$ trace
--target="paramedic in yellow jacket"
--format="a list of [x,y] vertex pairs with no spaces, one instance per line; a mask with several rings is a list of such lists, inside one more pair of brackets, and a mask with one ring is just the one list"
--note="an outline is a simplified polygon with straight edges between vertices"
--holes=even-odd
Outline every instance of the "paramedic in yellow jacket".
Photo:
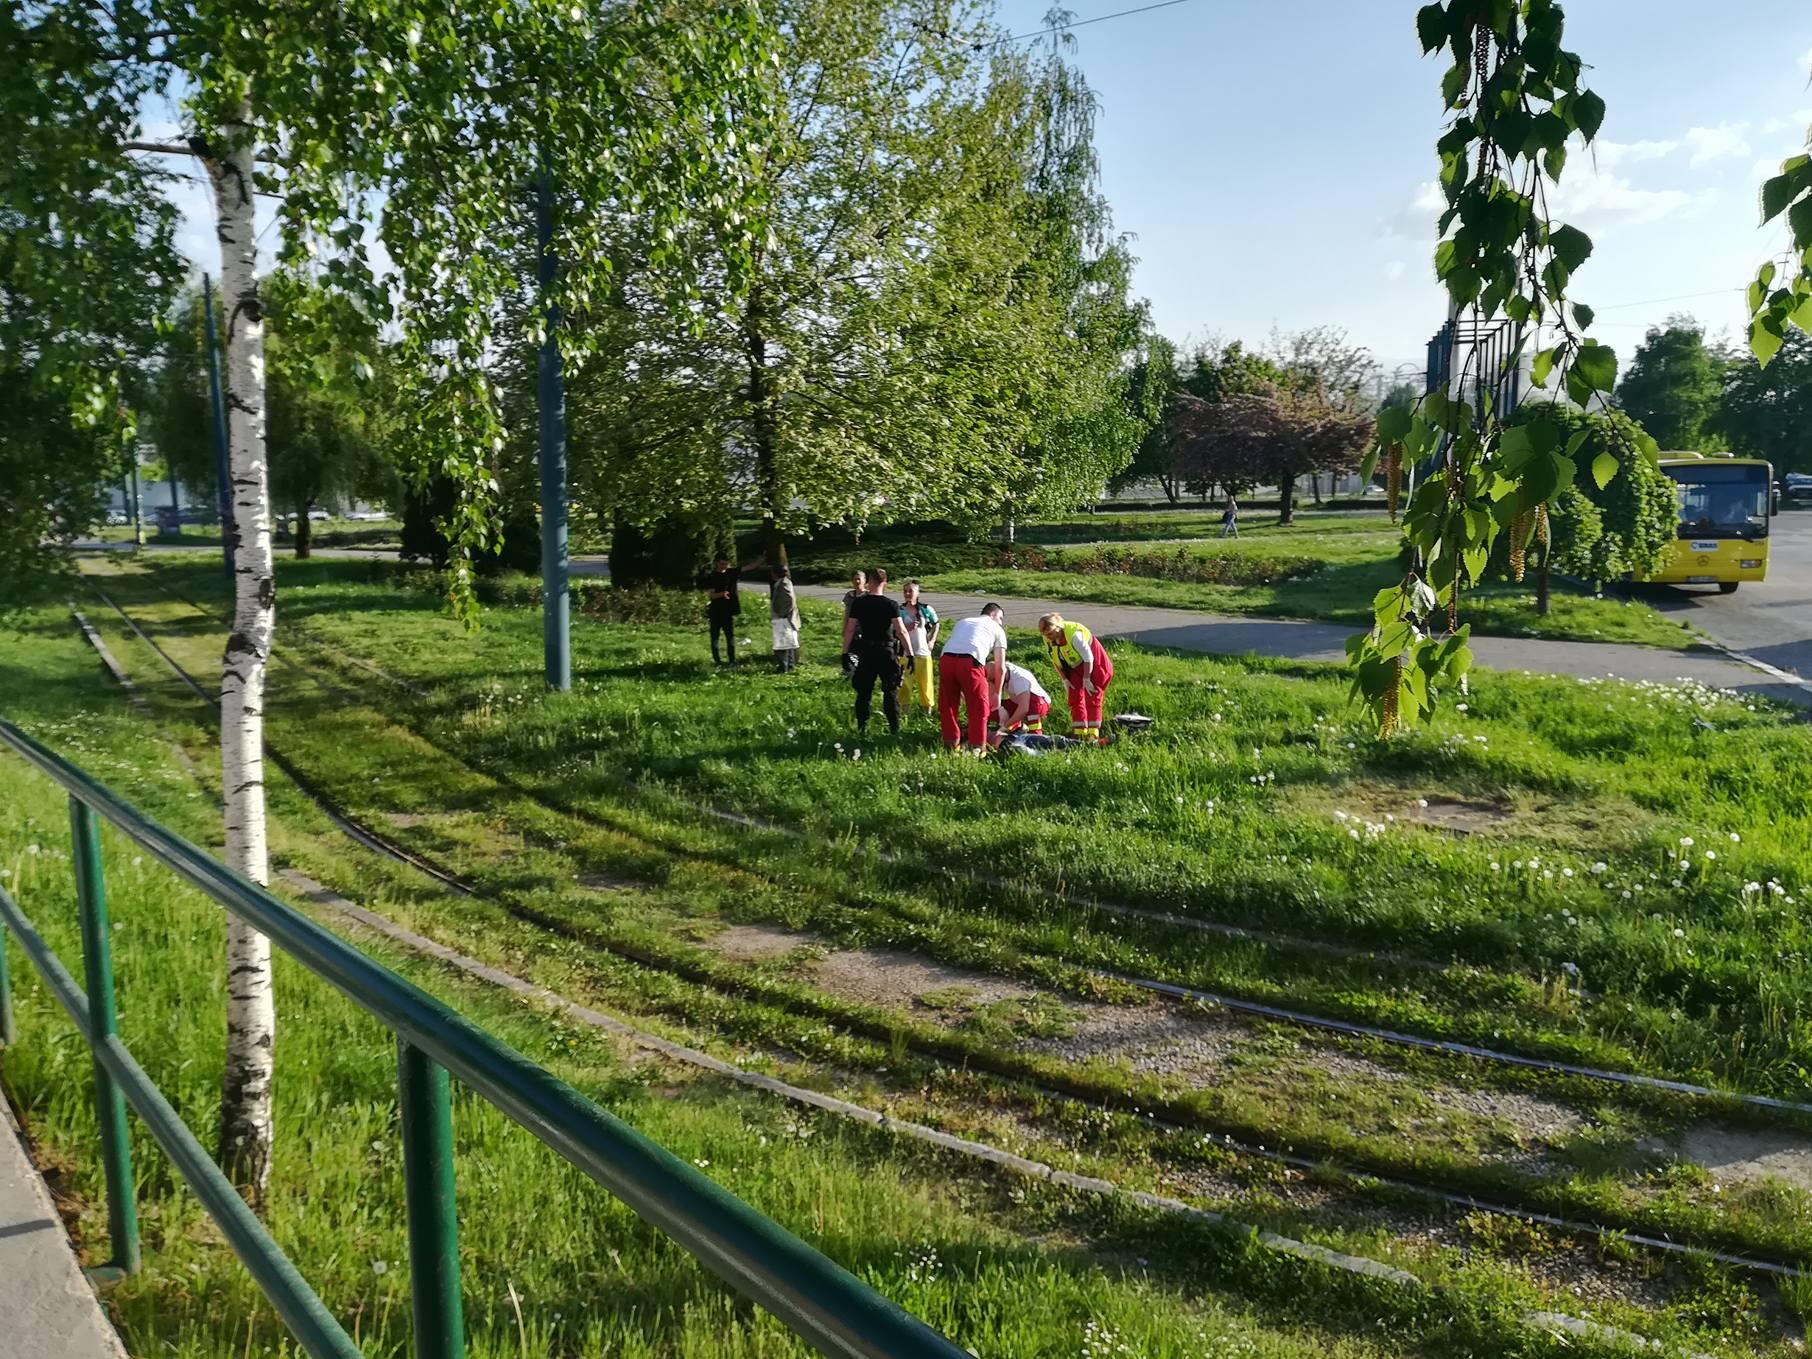
[[1038,628],[1045,641],[1049,655],[1065,681],[1074,735],[1083,740],[1100,740],[1102,731],[1105,692],[1113,677],[1112,663],[1101,643],[1083,625],[1065,620],[1059,613],[1049,613],[1039,619]]

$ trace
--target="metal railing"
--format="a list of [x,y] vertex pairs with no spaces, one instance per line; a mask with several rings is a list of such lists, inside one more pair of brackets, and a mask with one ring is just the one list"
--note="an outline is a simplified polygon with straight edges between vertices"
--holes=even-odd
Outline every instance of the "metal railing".
[[147,816],[11,723],[0,721],[0,741],[67,791],[83,947],[84,985],[79,987],[15,902],[0,889],[0,1045],[17,1041],[6,962],[9,930],[92,1049],[113,1269],[131,1273],[140,1263],[126,1114],[129,1103],[196,1194],[302,1348],[315,1359],[353,1359],[361,1353],[120,1040],[115,1017],[111,942],[97,817],[107,820],[153,857],[260,932],[395,1033],[415,1347],[417,1359],[458,1359],[465,1352],[454,1190],[449,1074],[460,1080],[692,1254],[707,1270],[766,1310],[823,1355],[841,1359],[966,1359],[963,1350],[523,1055]]

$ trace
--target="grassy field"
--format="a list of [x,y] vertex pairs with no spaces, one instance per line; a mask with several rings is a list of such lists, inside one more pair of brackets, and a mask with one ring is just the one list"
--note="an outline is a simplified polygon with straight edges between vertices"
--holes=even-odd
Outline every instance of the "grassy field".
[[[1179,511],[1123,515],[1100,514],[1022,527],[1011,553],[994,544],[967,543],[934,531],[882,530],[855,545],[836,535],[795,547],[795,577],[812,583],[842,580],[857,566],[883,564],[895,577],[918,575],[928,588],[1327,621],[1362,627],[1370,622],[1370,601],[1378,590],[1399,580],[1400,531],[1379,512],[1304,514],[1289,528],[1257,515],[1242,524],[1239,539],[1221,540],[1219,515]],[[1680,648],[1694,643],[1694,635],[1641,601],[1597,596],[1575,582],[1555,580],[1549,614],[1537,613],[1533,584],[1487,586],[1467,596],[1465,613],[1480,634],[1616,642]],[[1177,570],[1178,561],[1226,565],[1224,570]]]
[[[378,945],[371,950],[981,1354],[1013,1356],[1230,1353],[1290,1359],[1547,1352],[1507,1320],[1501,1301],[1479,1297],[1433,1308],[1308,1267],[1292,1273],[1233,1237],[1026,1186],[837,1120],[815,1118],[717,1079],[627,1056],[597,1034],[540,1016]],[[471,1355],[783,1356],[804,1350],[714,1285],[685,1257],[480,1101],[455,1096],[464,1273]],[[268,1218],[274,1234],[370,1356],[411,1352],[392,1040],[324,985],[280,960],[279,1139]],[[123,1035],[193,1127],[212,1128],[220,1063],[220,912],[110,834],[107,851]],[[134,1354],[219,1357],[291,1352],[279,1324],[152,1144],[134,1129],[147,1270],[109,1291],[108,1304]],[[146,721],[128,718],[76,635],[53,613],[31,617],[10,650],[6,713],[204,845],[217,821],[209,791],[194,784]],[[4,1055],[5,1081],[60,1188],[91,1261],[105,1248],[86,1054],[39,985],[25,981],[18,997],[21,1044]],[[0,760],[0,857],[6,884],[70,965],[80,967],[63,804],[47,782],[10,757]],[[279,778],[273,788],[279,858],[359,880],[363,899],[399,914],[446,912],[446,901],[379,863],[349,857],[323,821]],[[205,745],[206,735],[169,708],[160,734]],[[531,947],[556,983],[572,963]]]
[[[1335,673],[1117,650],[1116,704],[1159,716],[1154,737],[1109,751],[999,765],[939,760],[927,724],[858,750],[835,669],[820,660],[792,676],[712,672],[700,634],[666,625],[580,625],[574,695],[540,692],[538,616],[503,608],[474,637],[438,616],[428,595],[397,593],[362,564],[317,562],[283,570],[283,628],[309,641],[273,672],[272,739],[345,807],[473,880],[485,903],[461,903],[346,850],[294,794],[280,788],[284,858],[401,920],[576,998],[667,1025],[731,1058],[779,1060],[786,1075],[1115,1182],[1173,1193],[1268,1227],[1395,1262],[1452,1289],[1465,1324],[1447,1331],[1320,1276],[1267,1282],[1277,1265],[1177,1241],[1198,1274],[1181,1284],[1162,1255],[1113,1235],[1076,1206],[1035,1221],[1006,1185],[976,1221],[1109,1273],[1137,1253],[1128,1316],[1159,1279],[1244,1319],[1251,1354],[1358,1343],[1382,1326],[1413,1354],[1518,1353],[1505,1308],[1579,1309],[1578,1275],[1614,1266],[1497,1221],[1406,1230],[1399,1203],[1288,1176],[1213,1148],[1215,1132],[1604,1220],[1791,1256],[1812,1234],[1807,1195],[1778,1182],[1734,1179],[1653,1147],[1696,1134],[1704,1112],[1555,1082],[1452,1070],[1363,1045],[1324,1045],[1264,1025],[1239,1030],[1237,1055],[1205,1078],[1159,1074],[1062,1046],[1132,998],[1098,971],[1154,976],[1438,1034],[1788,1094],[1804,1092],[1808,1042],[1800,900],[1806,826],[1773,810],[1804,796],[1806,730],[1781,715],[1703,693],[1491,677],[1425,736],[1380,747],[1357,730]],[[1661,1301],[1596,1300],[1593,1314],[1727,1353],[1775,1353],[1774,1305],[1721,1271],[1660,1279],[1628,1266]],[[211,564],[161,561],[106,584],[182,662],[205,673],[219,655],[219,627],[161,587],[205,600],[219,585]],[[1052,896],[1052,888],[1099,892],[1138,906],[1433,960],[1435,971],[1103,917]],[[207,729],[143,647],[99,610],[93,615],[158,705],[159,724],[206,759]],[[993,1075],[1149,1110],[1208,1131],[1199,1141],[1003,1094]],[[952,972],[902,997],[839,991],[826,967],[904,953]],[[100,701],[35,655],[27,673],[46,721]],[[1088,1354],[1079,1331],[1048,1327],[1006,1346],[964,1339],[984,1353]],[[1123,1336],[1134,1354],[1188,1349],[1188,1309]],[[696,808],[705,803],[762,814],[806,833],[809,842],[725,827]],[[736,931],[785,929],[785,952],[760,960],[734,954]],[[147,784],[191,818],[204,811],[166,779]],[[771,1165],[742,1146],[728,1162],[761,1179]],[[879,1158],[883,1179],[911,1185],[896,1148]],[[386,685],[349,656],[410,680],[421,696]],[[1566,1111],[1561,1132],[1531,1124],[1529,1109]],[[134,764],[103,743],[93,750],[101,772]],[[814,608],[807,652],[830,621]],[[949,1173],[904,1157],[930,1183]]]

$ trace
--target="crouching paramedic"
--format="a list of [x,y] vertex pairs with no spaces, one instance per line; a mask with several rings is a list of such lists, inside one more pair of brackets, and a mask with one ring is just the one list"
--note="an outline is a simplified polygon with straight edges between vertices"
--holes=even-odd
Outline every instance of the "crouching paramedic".
[[[998,698],[1006,660],[1007,637],[1000,621],[1004,614],[998,604],[990,603],[977,616],[959,620],[951,629],[939,659],[937,700],[943,744],[947,750],[956,751],[964,741],[976,752],[987,752],[987,719]],[[959,722],[959,707],[965,710]]]
[[1112,663],[1100,641],[1083,625],[1065,620],[1059,613],[1041,616],[1038,626],[1050,656],[1065,683],[1074,734],[1080,739],[1097,740],[1101,737],[1106,690],[1113,677]]
[[1020,729],[1032,734],[1042,734],[1045,717],[1051,710],[1050,696],[1030,670],[1015,663],[1006,662],[996,742]]

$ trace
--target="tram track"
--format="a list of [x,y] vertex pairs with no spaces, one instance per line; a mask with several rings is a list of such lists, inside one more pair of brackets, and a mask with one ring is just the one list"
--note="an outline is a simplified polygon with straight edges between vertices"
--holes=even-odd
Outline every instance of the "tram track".
[[[1712,1104],[1732,1105],[1766,1117],[1785,1117],[1796,1130],[1805,1130],[1801,1120],[1812,1120],[1812,1103],[1493,1048],[1484,1044],[1417,1034],[1157,978],[1151,978],[1049,958],[1105,982],[1254,1018],[1402,1049]],[[648,837],[574,803],[550,795],[507,774],[470,763],[411,726],[416,737],[443,758],[548,811],[614,835],[636,840],[657,852],[724,867],[727,861],[720,856]],[[803,842],[812,838],[800,828],[670,795],[692,813],[746,830]],[[1051,894],[1079,908],[1137,917],[1168,927],[1191,919],[1060,891]],[[1405,963],[1432,971],[1460,965],[1325,944],[1316,949],[1344,961],[1374,961],[1387,966]],[[1316,942],[1246,930],[1242,927],[1195,921],[1213,927],[1212,931],[1256,943],[1295,948]],[[857,851],[929,878],[959,876],[952,870],[934,871],[883,851],[857,846]],[[342,655],[342,659],[420,698],[425,691],[364,660]],[[203,605],[160,583],[156,588],[217,627],[223,621]],[[975,884],[1023,893],[1025,885],[991,877],[968,875]],[[325,687],[314,668],[290,657],[282,660]],[[771,882],[773,878],[738,859],[726,865]],[[365,702],[360,696],[336,689],[342,700]],[[641,796],[643,790],[632,781],[623,781],[628,791]],[[861,911],[875,908],[845,900],[849,908]],[[189,687],[208,698],[185,674]]]
[[[1156,1132],[1197,1138],[1207,1130],[1215,1144],[1244,1157],[1330,1178],[1358,1191],[1375,1187],[1459,1209],[1519,1220],[1582,1238],[1617,1240],[1662,1254],[1700,1259],[1765,1275],[1804,1278],[1804,1261],[1768,1258],[1755,1252],[1673,1239],[1640,1230],[1639,1221],[1592,1223],[1359,1166],[1267,1147],[1212,1127],[1208,1120],[1177,1121],[1150,1111],[1137,1116]],[[528,924],[604,950],[637,967],[660,972],[692,985],[822,1019],[876,1041],[898,1041],[899,1031],[857,1021],[833,1008],[800,1006],[795,998],[777,996],[750,982],[729,982],[710,968],[651,953],[486,891],[434,857],[408,848],[351,813],[278,751],[267,746],[273,760],[343,833],[363,847],[416,870],[448,890],[491,904]],[[1098,1093],[1040,1079],[1012,1063],[979,1064],[973,1051],[956,1051],[919,1037],[906,1040],[918,1056],[932,1062],[960,1061],[1022,1093],[1116,1115],[1129,1112]],[[1599,1072],[1380,1030],[1260,1007],[1253,1013],[1310,1026],[1334,1027],[1345,1036],[1390,1038],[1415,1046],[1594,1079],[1628,1079],[1628,1073]],[[213,697],[98,584],[95,592],[191,693],[213,706]],[[584,816],[434,746],[448,760],[555,813],[590,822],[613,835],[639,838],[615,824]],[[1125,984],[1195,1003],[1223,1003],[1223,998],[1156,980],[1115,976]],[[1633,1083],[1670,1095],[1730,1100],[1728,1093],[1644,1076]],[[1750,1095],[1760,1110],[1807,1111],[1806,1106]],[[292,658],[288,663],[330,694],[335,688]],[[665,855],[679,852],[659,841],[642,841]],[[187,605],[215,624],[213,617],[189,601]]]

